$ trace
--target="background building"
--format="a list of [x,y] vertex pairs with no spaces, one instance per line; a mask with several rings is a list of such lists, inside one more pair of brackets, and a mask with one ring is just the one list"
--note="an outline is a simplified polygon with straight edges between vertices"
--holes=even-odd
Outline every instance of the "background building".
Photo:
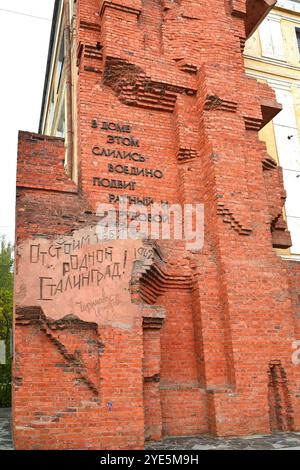
[[292,239],[292,245],[290,249],[279,251],[284,256],[291,256],[296,259],[300,259],[300,125],[300,0],[278,0],[276,5],[246,43],[244,55],[247,74],[262,82],[266,83],[275,91],[277,100],[283,107],[282,111],[260,131],[260,138],[266,142],[268,153],[279,163],[283,170],[284,183],[287,194],[287,198],[285,206],[285,215]]
[[69,0],[66,8],[64,0],[56,0],[55,2],[48,56],[39,127],[39,132],[48,135],[64,138],[66,151],[65,162],[65,167],[73,179],[77,181],[76,148],[76,128],[73,124],[76,120],[76,106],[72,104],[76,102],[77,65],[76,34],[76,10],[77,0]]

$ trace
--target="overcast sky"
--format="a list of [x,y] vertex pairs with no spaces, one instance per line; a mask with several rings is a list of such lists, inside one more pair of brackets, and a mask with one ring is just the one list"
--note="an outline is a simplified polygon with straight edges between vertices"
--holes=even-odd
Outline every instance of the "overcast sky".
[[[0,34],[1,56],[0,93],[0,131],[1,135],[0,158],[0,234],[5,234],[9,240],[13,241],[14,237],[15,202],[15,184],[18,130],[38,131],[39,118],[47,56],[54,0],[0,0]],[[43,18],[47,20],[13,13],[11,11],[18,12]]]

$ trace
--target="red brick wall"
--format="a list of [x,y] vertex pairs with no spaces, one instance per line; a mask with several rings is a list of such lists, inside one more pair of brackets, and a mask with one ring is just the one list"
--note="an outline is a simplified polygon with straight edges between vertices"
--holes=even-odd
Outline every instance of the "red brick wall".
[[[251,1],[180,2],[119,0],[113,2],[80,0],[77,9],[77,42],[74,49],[79,51],[77,92],[78,188],[65,176],[62,165],[64,152],[62,140],[23,133],[20,137],[17,209],[17,244],[39,234],[51,238],[94,224],[97,220],[94,215],[98,202],[109,202],[109,194],[152,198],[156,202],[164,200],[174,203],[205,203],[205,242],[201,252],[188,251],[182,242],[157,241],[160,253],[131,282],[132,302],[139,307],[130,330],[121,329],[116,315],[111,326],[100,324],[96,332],[94,324],[77,318],[62,325],[57,321],[52,324],[51,337],[47,336],[49,319],[38,321],[31,316],[36,310],[27,305],[18,306],[15,331],[16,345],[14,376],[14,431],[17,448],[142,448],[145,439],[156,439],[168,435],[184,435],[209,432],[220,435],[234,435],[269,432],[276,429],[300,429],[299,368],[292,363],[292,343],[300,337],[296,306],[299,281],[296,264],[290,267],[276,255],[273,246],[289,243],[289,235],[282,221],[278,223],[285,197],[279,171],[269,159],[265,147],[258,139],[257,131],[279,110],[272,91],[245,75],[241,51],[248,31],[258,20],[253,12]],[[102,148],[135,153],[135,161],[126,161],[128,167],[161,170],[163,178],[112,173],[112,165],[125,164],[121,159],[99,154]],[[111,188],[99,185],[101,179],[135,183],[131,189]],[[130,133],[103,130],[103,122],[112,122],[130,126]],[[79,385],[75,377],[82,373],[78,353],[84,364],[85,381]],[[270,3],[262,0],[259,5],[262,16]],[[47,383],[53,384],[55,399],[47,393]],[[139,141],[139,145],[125,145],[130,137]],[[63,347],[74,355],[66,359]],[[42,389],[45,394],[45,403],[38,397]],[[61,416],[51,419],[63,410],[72,407]],[[63,356],[66,364],[56,367]],[[47,372],[40,378],[42,364]]]
[[[135,449],[143,447],[144,435],[142,360],[143,353],[141,316],[134,319],[133,327],[129,330],[101,325],[101,333],[97,324],[82,321],[71,313],[61,320],[55,321],[45,316],[37,301],[37,306],[16,305],[15,318],[15,350],[13,380],[13,412],[15,445],[19,449],[51,449],[98,448],[113,449],[122,448]],[[74,230],[95,224],[97,220],[85,198],[78,194],[76,187],[65,175],[63,167],[64,146],[61,140],[21,132],[20,137],[18,168],[16,251],[16,277],[22,261],[21,244],[41,235],[50,240],[55,236],[70,235]],[[107,405],[112,402],[112,411]]]
[[143,349],[144,354],[143,359],[144,393],[144,405],[145,427],[145,439],[150,440],[160,440],[162,436],[162,415],[160,393],[160,384],[161,374],[160,376],[161,359],[160,328],[153,328],[153,325],[148,328],[144,326]]
[[205,398],[200,388],[197,364],[197,356],[195,346],[195,337],[192,312],[191,294],[186,291],[179,291],[173,290],[164,295],[159,301],[165,307],[167,314],[161,334],[161,390],[163,425],[163,435],[194,435],[207,430],[205,407]]
[[298,262],[290,261],[286,263],[287,267],[287,271],[289,279],[290,292],[294,314],[295,327],[297,339],[300,339],[300,266]]

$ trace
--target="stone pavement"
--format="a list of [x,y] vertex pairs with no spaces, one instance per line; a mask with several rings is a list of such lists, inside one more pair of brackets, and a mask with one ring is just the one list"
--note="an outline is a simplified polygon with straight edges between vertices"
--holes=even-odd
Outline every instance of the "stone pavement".
[[0,450],[13,450],[13,447],[11,433],[11,427],[10,422],[11,414],[11,410],[7,408],[0,408]]
[[178,438],[167,438],[160,442],[156,442],[148,443],[146,447],[147,450],[215,450],[300,450],[300,433],[291,432],[287,433],[278,432],[271,435],[255,435],[237,438],[220,438],[208,436],[201,436]]
[[[271,435],[258,435],[239,438],[217,438],[209,436],[201,436],[178,438],[167,438],[160,442],[154,442],[146,444],[146,450],[235,450],[300,450],[300,433],[291,432],[289,433],[278,433]],[[0,409],[0,450],[13,450],[10,421],[11,409]]]

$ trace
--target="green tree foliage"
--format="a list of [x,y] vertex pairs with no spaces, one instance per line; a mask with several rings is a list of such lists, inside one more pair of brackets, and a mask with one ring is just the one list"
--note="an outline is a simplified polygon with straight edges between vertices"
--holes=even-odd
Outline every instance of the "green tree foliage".
[[5,238],[3,236],[0,241],[0,340],[4,340],[6,344],[6,365],[0,365],[0,407],[6,406],[10,406],[11,398],[11,363],[10,340],[10,335],[12,324],[13,298],[13,248],[11,244],[6,242]]
[[13,248],[10,242],[7,243],[3,235],[0,242],[0,288],[10,290],[11,292],[13,285],[13,271],[12,273],[13,265]]

